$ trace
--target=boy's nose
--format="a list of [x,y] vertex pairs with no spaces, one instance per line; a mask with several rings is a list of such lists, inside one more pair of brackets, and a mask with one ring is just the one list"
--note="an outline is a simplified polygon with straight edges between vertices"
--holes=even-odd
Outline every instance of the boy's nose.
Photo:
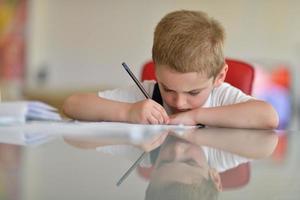
[[184,95],[179,94],[179,95],[176,96],[175,101],[175,105],[176,109],[181,110],[185,110],[186,108],[186,100],[184,96]]
[[173,153],[173,159],[176,160],[180,159],[185,151],[185,145],[186,144],[182,143],[178,142],[180,143],[175,143],[174,145],[172,155]]

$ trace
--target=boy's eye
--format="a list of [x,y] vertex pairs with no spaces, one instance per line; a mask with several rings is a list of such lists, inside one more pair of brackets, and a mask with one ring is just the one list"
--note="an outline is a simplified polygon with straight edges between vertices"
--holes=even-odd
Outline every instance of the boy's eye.
[[192,96],[196,96],[201,92],[196,91],[198,92],[189,92],[188,94]]
[[191,166],[199,166],[199,165],[196,161],[192,159],[189,159],[185,161],[185,163]]
[[165,88],[164,87],[165,92],[171,92],[173,91]]

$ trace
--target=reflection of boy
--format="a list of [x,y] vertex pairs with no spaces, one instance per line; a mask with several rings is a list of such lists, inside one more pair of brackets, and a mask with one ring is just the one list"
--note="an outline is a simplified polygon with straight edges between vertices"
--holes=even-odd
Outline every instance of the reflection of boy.
[[[64,105],[64,112],[70,117],[83,120],[102,121],[119,121],[137,123],[161,124],[165,123],[193,125],[198,124],[204,124],[210,126],[215,126],[249,128],[275,128],[278,123],[278,119],[277,114],[273,108],[265,102],[256,100],[230,85],[224,82],[228,67],[224,60],[223,52],[224,32],[222,27],[219,23],[202,12],[182,10],[173,12],[167,15],[160,21],[155,30],[152,54],[156,69],[157,85],[163,101],[163,106],[152,100],[148,99],[145,100],[142,94],[136,86],[126,89],[119,89],[102,92],[98,94],[82,94],[74,95],[67,99]],[[147,92],[152,95],[156,83],[152,81],[147,81],[143,83]]]
[[158,158],[156,162],[152,173],[150,182],[147,188],[145,199],[147,200],[154,199],[203,199],[217,199],[219,191],[223,190],[219,173],[235,167],[240,164],[249,161],[249,159],[241,157],[240,156],[216,149],[203,146],[199,147],[198,145],[170,136],[162,147]]

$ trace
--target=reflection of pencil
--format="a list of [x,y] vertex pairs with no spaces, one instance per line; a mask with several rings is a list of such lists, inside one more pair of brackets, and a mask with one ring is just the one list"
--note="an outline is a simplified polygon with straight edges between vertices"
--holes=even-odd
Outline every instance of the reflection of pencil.
[[[143,159],[146,155],[148,153],[144,152],[140,155],[140,156],[134,163],[125,173],[119,180],[116,185],[119,186],[128,176],[137,166]],[[125,62],[123,62],[122,65],[124,68],[128,73],[133,80],[134,81],[145,96],[147,99],[151,99],[151,98],[142,85],[139,81],[131,71],[128,66],[127,66]]]
[[143,159],[146,155],[146,152],[143,152],[140,156],[134,163],[125,173],[119,180],[116,185],[119,186],[128,176],[137,166]]

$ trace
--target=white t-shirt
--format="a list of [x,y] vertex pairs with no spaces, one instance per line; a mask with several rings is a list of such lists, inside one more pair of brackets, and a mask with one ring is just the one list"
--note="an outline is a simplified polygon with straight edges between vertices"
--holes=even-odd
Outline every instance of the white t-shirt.
[[[247,95],[240,90],[234,87],[229,84],[224,82],[220,86],[213,89],[210,95],[202,107],[214,107],[227,105],[234,104],[247,101],[254,98],[254,97]],[[112,100],[131,103],[143,100],[146,98],[136,85],[132,85],[131,87],[125,88],[121,88],[99,92],[98,95],[101,97]],[[142,83],[144,88],[151,97],[153,94],[154,86],[156,82],[154,81],[145,81]],[[170,115],[168,106],[164,103],[164,107]]]
[[[240,90],[234,87],[227,83],[222,83],[219,87],[215,87],[202,107],[215,107],[239,103],[254,99],[253,97],[245,94]],[[202,147],[205,155],[207,159],[210,166],[221,172],[234,167],[242,163],[249,161],[250,160],[236,155],[216,149],[207,147]],[[98,95],[101,97],[112,100],[131,103],[143,100],[145,99],[144,95],[136,85],[132,85],[131,87],[127,88],[122,88],[104,91],[99,92]],[[100,152],[108,153],[114,155],[119,155],[127,158],[134,161],[140,156],[143,151],[135,147],[128,145],[111,145],[95,148]],[[154,88],[156,81],[143,81],[143,86],[149,95],[152,96]],[[140,165],[147,166],[151,165],[150,158],[149,153]],[[170,114],[170,110],[167,105],[163,103],[164,107],[169,115]]]
[[227,170],[235,167],[243,163],[249,162],[251,159],[240,156],[239,155],[224,151],[219,149],[203,146],[202,147],[203,151],[209,166],[212,168],[216,169],[219,172],[223,172]]
[[[249,162],[251,159],[247,158],[228,152],[218,149],[205,146],[201,146],[200,148],[202,148],[207,161],[209,166],[212,168],[216,169],[218,172],[222,172],[235,167],[243,163]],[[118,156],[124,158],[128,159],[133,162],[144,152],[142,150],[132,146],[128,145],[110,145],[108,146],[104,146],[96,148],[97,151],[100,152]],[[141,166],[146,167],[150,167],[152,164],[150,160],[150,154],[147,154],[146,156],[140,164]]]

